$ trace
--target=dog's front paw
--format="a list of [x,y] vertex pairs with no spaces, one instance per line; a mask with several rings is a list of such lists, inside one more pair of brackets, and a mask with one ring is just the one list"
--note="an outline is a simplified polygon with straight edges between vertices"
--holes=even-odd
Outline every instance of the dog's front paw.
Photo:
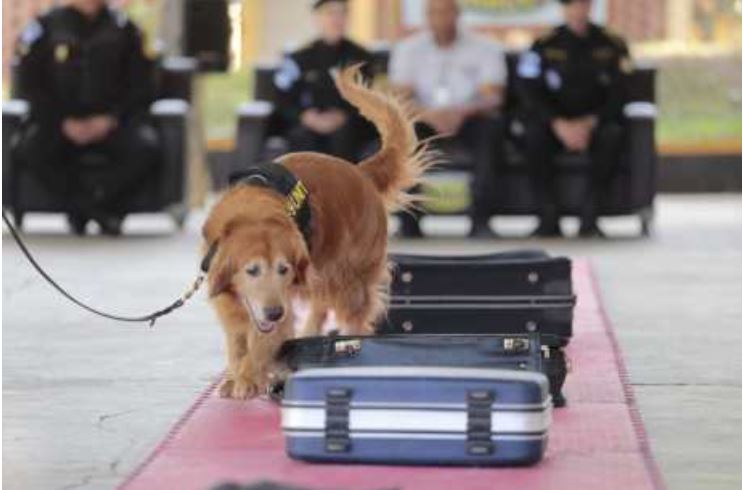
[[235,380],[232,387],[231,394],[231,398],[238,400],[244,400],[256,397],[259,393],[258,387],[254,384],[244,380]]
[[219,396],[222,398],[231,398],[234,385],[234,381],[230,378],[225,378],[221,383],[218,389]]

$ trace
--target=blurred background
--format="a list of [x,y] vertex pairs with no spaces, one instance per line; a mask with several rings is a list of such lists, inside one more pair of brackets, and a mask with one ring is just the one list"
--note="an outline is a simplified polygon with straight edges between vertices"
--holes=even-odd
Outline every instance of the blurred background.
[[[394,252],[438,254],[487,253],[508,248],[548,248],[552,254],[591,259],[622,345],[652,443],[671,490],[740,489],[741,200],[741,0],[594,0],[594,18],[628,40],[635,63],[647,76],[652,96],[638,100],[657,102],[659,114],[639,117],[640,156],[617,187],[626,205],[610,215],[610,240],[527,239],[534,220],[510,206],[493,220],[506,229],[501,241],[465,239],[466,218],[446,216],[429,221],[430,240],[391,240]],[[125,226],[125,240],[93,235],[84,240],[66,234],[70,227],[58,216],[32,216],[24,230],[34,253],[61,283],[97,306],[124,314],[149,311],[182,290],[200,260],[201,229],[207,205],[233,162],[251,162],[242,150],[258,151],[266,139],[253,130],[263,124],[270,104],[248,103],[266,93],[266,76],[286,52],[300,47],[316,35],[310,0],[111,0],[126,11],[146,33],[146,50],[157,62],[160,84],[155,118],[165,151],[155,183],[133,196],[131,212],[141,214]],[[120,329],[69,305],[35,275],[6,233],[3,242],[3,384],[4,422],[3,484],[17,488],[113,488],[148,454],[187,404],[222,369],[221,334],[203,296],[154,329]],[[20,127],[25,109],[14,100],[13,61],[15,41],[34,16],[63,0],[2,0],[3,146],[3,203],[20,226],[24,212],[40,214],[61,211],[30,178],[15,185],[7,156],[12,123]],[[562,20],[557,0],[461,0],[464,23],[517,52]],[[423,0],[351,0],[350,37],[378,53],[423,25]],[[428,208],[449,215],[467,206],[467,184],[460,176],[437,183],[442,199]],[[529,181],[517,170],[497,194],[509,205]],[[657,208],[657,232],[637,234],[635,216],[650,221]],[[165,210],[183,233],[175,233]]]
[[[657,95],[660,112],[656,128],[661,161],[659,191],[736,191],[740,189],[741,82],[741,0],[595,0],[594,17],[628,39],[637,64],[657,67]],[[206,151],[211,165],[235,148],[236,106],[252,97],[254,66],[278,61],[282,53],[300,46],[314,35],[309,0],[118,0],[147,33],[149,49],[154,53],[173,55],[197,55],[208,68],[197,77],[193,102],[200,116],[201,151]],[[559,4],[550,0],[463,0],[464,23],[515,50],[528,46],[534,38],[560,20]],[[371,47],[388,45],[422,26],[422,0],[356,0],[351,3],[351,38]],[[3,94],[10,94],[9,72],[14,40],[31,17],[53,4],[55,0],[3,0]]]

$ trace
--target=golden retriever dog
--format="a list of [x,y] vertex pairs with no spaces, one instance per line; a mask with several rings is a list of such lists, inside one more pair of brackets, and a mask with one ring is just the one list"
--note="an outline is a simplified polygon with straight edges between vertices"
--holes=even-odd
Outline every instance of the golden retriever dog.
[[333,310],[342,334],[372,334],[375,322],[385,311],[390,278],[387,261],[388,213],[409,205],[412,197],[404,191],[416,184],[432,161],[431,153],[417,141],[413,127],[413,119],[402,103],[394,97],[370,89],[361,83],[358,66],[345,69],[336,76],[336,84],[341,94],[374,124],[380,135],[381,147],[377,153],[356,165],[338,158],[312,152],[292,153],[283,156],[276,163],[284,166],[306,187],[311,214],[311,237],[308,244],[287,208],[286,197],[271,188],[239,183],[231,187],[212,209],[203,229],[206,250],[212,247],[215,251],[208,273],[210,297],[226,335],[227,355],[226,377],[220,388],[220,396],[243,399],[262,393],[269,384],[275,366],[273,360],[281,343],[294,336],[293,299],[303,299],[311,308],[301,335],[319,335],[329,311]]

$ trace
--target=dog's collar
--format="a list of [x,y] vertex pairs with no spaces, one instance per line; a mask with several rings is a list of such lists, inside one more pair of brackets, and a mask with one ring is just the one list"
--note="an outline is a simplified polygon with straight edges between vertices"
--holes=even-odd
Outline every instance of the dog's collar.
[[[229,186],[242,185],[253,185],[271,189],[284,196],[287,215],[294,220],[306,243],[308,250],[311,246],[311,229],[312,219],[309,198],[309,193],[304,183],[283,165],[275,161],[264,164],[247,168],[230,174],[229,179]],[[209,250],[202,261],[201,270],[207,272],[218,247],[218,240],[210,245]]]

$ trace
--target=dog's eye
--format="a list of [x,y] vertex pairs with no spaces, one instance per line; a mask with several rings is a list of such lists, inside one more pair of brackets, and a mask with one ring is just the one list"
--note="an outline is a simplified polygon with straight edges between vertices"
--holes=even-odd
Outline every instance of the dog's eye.
[[282,276],[286,275],[289,271],[289,267],[285,264],[279,264],[277,268],[277,273]]
[[253,265],[249,267],[248,267],[246,271],[248,275],[255,277],[256,277],[260,274],[261,270],[260,266],[258,265]]

